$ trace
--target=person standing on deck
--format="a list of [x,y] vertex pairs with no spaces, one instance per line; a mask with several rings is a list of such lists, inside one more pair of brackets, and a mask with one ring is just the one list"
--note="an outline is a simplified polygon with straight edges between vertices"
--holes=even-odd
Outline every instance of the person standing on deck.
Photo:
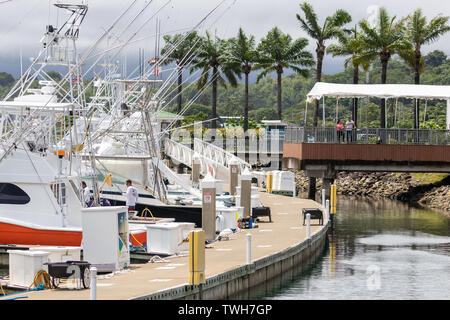
[[91,199],[90,191],[85,181],[82,181],[82,194],[83,202],[85,207],[89,207],[89,203]]
[[126,183],[127,188],[126,195],[126,206],[127,206],[129,211],[133,211],[135,210],[135,206],[138,198],[138,194],[137,190],[133,185],[132,187],[132,182],[131,180],[127,180]]
[[339,118],[337,121],[336,127],[337,129],[337,135],[338,141],[340,144],[341,138],[342,136],[342,142],[344,142],[344,138],[343,131],[344,125],[340,120]]
[[355,122],[349,117],[347,122],[346,123],[346,137],[347,143],[353,141],[353,132],[356,128]]

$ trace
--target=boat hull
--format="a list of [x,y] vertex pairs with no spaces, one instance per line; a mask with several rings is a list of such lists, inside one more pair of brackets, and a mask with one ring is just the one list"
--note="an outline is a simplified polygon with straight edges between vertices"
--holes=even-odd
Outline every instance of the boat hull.
[[[0,222],[0,244],[11,245],[31,245],[54,246],[81,246],[82,238],[82,231],[42,229],[32,228],[8,223]],[[140,232],[133,232],[130,238],[132,246],[139,246],[146,243],[146,232],[138,231]]]

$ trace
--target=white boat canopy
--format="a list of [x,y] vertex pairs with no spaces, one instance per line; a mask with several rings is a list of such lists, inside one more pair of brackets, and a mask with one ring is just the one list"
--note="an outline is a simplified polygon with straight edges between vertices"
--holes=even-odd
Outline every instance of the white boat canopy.
[[450,131],[450,86],[426,85],[402,84],[342,84],[317,82],[310,92],[307,95],[307,103],[311,103],[314,100],[319,100],[326,97],[339,98],[361,98],[372,97],[388,99],[397,99],[402,98],[428,100],[447,100],[447,122],[446,126]]

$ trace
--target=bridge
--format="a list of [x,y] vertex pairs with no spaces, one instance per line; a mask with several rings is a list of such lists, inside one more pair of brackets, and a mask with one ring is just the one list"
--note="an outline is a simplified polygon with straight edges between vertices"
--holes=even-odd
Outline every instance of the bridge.
[[329,187],[335,179],[338,171],[397,172],[439,172],[450,173],[450,130],[381,129],[370,129],[366,128],[353,131],[352,138],[347,141],[338,140],[338,134],[336,128],[319,128],[287,128],[283,149],[282,168],[286,169],[305,170],[307,175],[310,179],[309,197],[313,199],[315,192],[315,178],[322,178],[325,191],[329,195]]
[[165,155],[169,157],[175,164],[179,166],[183,165],[192,168],[194,158],[199,161],[200,167],[200,175],[205,176],[209,171],[214,178],[228,182],[229,178],[230,164],[238,164],[240,173],[246,169],[252,170],[252,166],[248,163],[232,153],[215,145],[199,139],[198,138],[194,138],[193,148],[168,138],[165,140],[164,151]]

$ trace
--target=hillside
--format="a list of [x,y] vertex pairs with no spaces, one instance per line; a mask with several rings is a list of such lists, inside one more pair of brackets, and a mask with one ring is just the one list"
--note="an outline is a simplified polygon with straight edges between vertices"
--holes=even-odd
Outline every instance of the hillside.
[[[283,119],[296,124],[304,117],[305,109],[305,97],[314,84],[314,71],[312,70],[308,79],[292,74],[283,78]],[[276,79],[269,77],[257,83],[250,85],[249,94],[249,118],[257,121],[276,118]],[[425,56],[425,70],[421,77],[422,84],[439,85],[450,85],[450,59],[441,51],[434,51]],[[234,116],[239,117],[243,115],[243,101],[244,87],[242,83],[235,89],[227,85],[227,89],[219,86],[218,95],[218,115],[223,116]],[[395,101],[388,101],[388,127],[413,127],[413,101],[400,99],[398,105],[398,118],[394,120]],[[375,127],[379,126],[379,114],[378,99],[362,99],[359,111],[359,126]],[[392,58],[388,66],[388,83],[413,83],[413,74],[409,67],[398,58]],[[446,105],[444,101],[430,101],[427,107],[427,125],[445,127],[445,117]],[[210,116],[211,89],[207,88],[184,115],[195,115],[202,112]],[[353,83],[353,70],[349,69],[343,72],[330,75],[323,75],[323,82],[344,83]],[[326,101],[326,120],[328,125],[333,125],[335,114],[336,100],[329,97]],[[4,96],[14,81],[11,75],[0,72],[0,97]],[[341,99],[339,103],[339,113],[341,118],[351,115],[351,99]],[[369,83],[379,83],[381,76],[381,68],[379,62],[376,62],[369,73]],[[189,86],[186,82],[182,101],[189,101],[198,93],[195,85]],[[307,120],[311,124],[314,109],[309,105]],[[422,102],[420,118],[422,124],[424,117],[424,103]],[[176,111],[176,100],[167,108],[171,111]],[[360,83],[365,82],[366,76],[361,70],[360,75]],[[322,113],[322,105],[319,110],[319,125],[321,125]],[[168,96],[165,101],[170,101],[172,97]],[[333,59],[327,55],[326,59]]]

